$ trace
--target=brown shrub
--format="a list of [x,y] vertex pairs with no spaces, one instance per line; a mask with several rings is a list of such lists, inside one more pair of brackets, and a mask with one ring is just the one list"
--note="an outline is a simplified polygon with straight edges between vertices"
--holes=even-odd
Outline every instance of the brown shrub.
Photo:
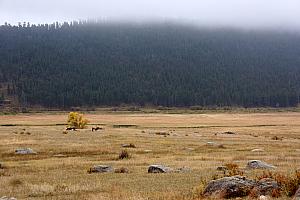
[[19,186],[23,184],[23,181],[19,179],[13,179],[8,183],[12,186],[15,187]]
[[129,170],[127,168],[121,167],[122,168],[115,169],[115,173],[129,173]]
[[255,189],[252,189],[249,194],[249,196],[251,199],[255,199],[259,196],[259,192]]
[[227,172],[228,174],[226,175],[231,176],[233,176],[238,175],[243,176],[244,173],[240,170],[239,171],[239,166],[235,163],[226,163],[225,166],[226,166],[228,170]]
[[281,192],[279,188],[277,189],[272,190],[271,196],[275,198],[279,198],[281,196]]
[[298,171],[295,172],[291,174],[285,175],[281,173],[268,171],[264,171],[261,175],[256,177],[259,181],[260,180],[264,178],[270,178],[274,179],[278,183],[280,190],[278,191],[273,191],[272,193],[272,197],[274,194],[274,197],[281,196],[279,195],[283,194],[289,197],[293,196],[299,187],[300,183],[300,172]]
[[123,149],[120,153],[118,158],[121,160],[122,159],[126,159],[130,158],[130,153],[129,155],[128,151],[124,150]]

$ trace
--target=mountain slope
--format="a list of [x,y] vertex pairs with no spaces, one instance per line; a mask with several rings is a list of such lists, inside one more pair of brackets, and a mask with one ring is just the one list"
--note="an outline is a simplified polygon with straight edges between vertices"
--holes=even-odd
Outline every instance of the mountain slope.
[[222,106],[293,106],[299,104],[300,88],[300,34],[284,32],[268,31],[254,31],[248,32],[229,29],[218,29],[198,28],[186,25],[166,24],[125,24],[112,23],[106,24],[84,23],[74,23],[58,25],[23,26],[15,27],[7,25],[0,27],[0,79],[2,83],[10,84],[19,100],[23,105],[41,105],[49,107],[58,107],[104,105],[135,104],[143,105],[147,104],[169,106],[213,105]]

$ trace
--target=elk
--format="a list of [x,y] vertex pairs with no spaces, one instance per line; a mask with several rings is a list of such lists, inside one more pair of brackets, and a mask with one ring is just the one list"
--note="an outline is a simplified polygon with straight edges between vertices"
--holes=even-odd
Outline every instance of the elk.
[[67,126],[66,131],[71,130],[76,131],[76,128],[74,127],[68,127]]
[[94,128],[93,126],[92,131],[92,132],[100,130],[104,129],[103,128],[99,127]]

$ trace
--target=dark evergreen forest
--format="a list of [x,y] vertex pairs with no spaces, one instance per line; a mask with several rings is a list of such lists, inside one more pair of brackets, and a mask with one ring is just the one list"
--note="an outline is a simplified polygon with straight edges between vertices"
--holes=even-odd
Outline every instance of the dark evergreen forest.
[[227,28],[201,28],[188,25],[169,23],[150,23],[146,24],[128,23],[119,23],[71,22],[73,23],[32,25],[26,23],[13,26],[7,24],[0,26],[0,84],[7,86],[7,93],[0,95],[3,100],[3,95],[13,95],[17,97],[22,105],[41,105],[47,107],[96,106],[128,104],[141,105],[180,106],[242,106],[246,107],[277,106],[294,106],[299,103],[300,91],[300,34],[289,32],[269,30],[245,31]]

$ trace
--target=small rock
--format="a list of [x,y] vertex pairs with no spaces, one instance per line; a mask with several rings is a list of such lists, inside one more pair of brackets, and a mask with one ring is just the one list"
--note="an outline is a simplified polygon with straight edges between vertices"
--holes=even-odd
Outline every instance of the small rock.
[[168,173],[172,171],[173,170],[169,167],[168,167],[161,165],[150,165],[148,169],[148,173]]
[[217,144],[214,142],[207,142],[206,144],[210,146],[213,146]]
[[251,152],[264,152],[264,150],[262,149],[255,149],[251,150]]
[[4,196],[0,198],[0,200],[18,200],[16,199],[17,198]]
[[18,154],[22,155],[31,154],[38,154],[30,148],[23,148],[15,150],[15,153]]
[[137,147],[133,144],[131,143],[129,144],[122,144],[121,146],[124,148],[135,148]]
[[98,165],[96,166],[95,166],[91,168],[90,168],[88,172],[91,173],[103,173],[112,172],[114,171],[112,167],[107,165]]
[[184,148],[184,150],[190,151],[194,151],[196,149],[192,148]]
[[144,150],[145,153],[149,153],[153,151],[151,150]]
[[235,135],[236,133],[235,132],[227,131],[220,134],[222,134]]
[[53,155],[53,157],[60,157],[58,158],[63,157],[67,157],[67,155],[61,154],[55,154],[57,155]]
[[218,144],[214,142],[207,142],[206,145],[209,146],[220,148],[224,148],[226,147],[222,144]]
[[267,196],[261,195],[259,198],[259,200],[268,200],[269,198]]
[[282,140],[283,138],[282,137],[274,136],[270,139],[275,140]]
[[272,165],[271,165],[259,160],[250,160],[247,164],[246,168],[249,169],[275,169],[276,167]]
[[253,180],[251,180],[241,176],[235,176],[231,177],[226,177],[216,180],[210,181],[206,188],[205,187],[204,194],[205,196],[214,195],[219,195],[221,199],[222,198],[231,198],[247,196],[250,192],[256,182]]
[[155,132],[156,135],[169,136],[170,134],[166,132]]

